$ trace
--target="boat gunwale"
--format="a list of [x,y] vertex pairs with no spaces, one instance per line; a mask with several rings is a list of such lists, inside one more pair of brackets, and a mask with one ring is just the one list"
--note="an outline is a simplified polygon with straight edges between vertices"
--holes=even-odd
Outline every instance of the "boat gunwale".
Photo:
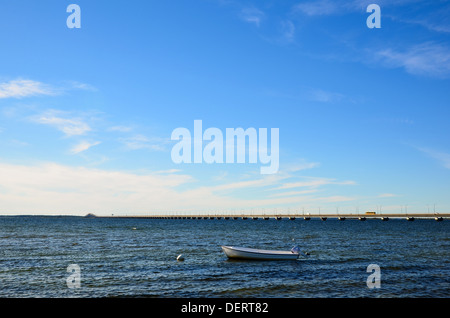
[[[243,247],[225,246],[221,246],[227,256],[229,256],[228,255],[224,249],[228,249],[232,251],[239,252],[254,254],[264,256],[262,255],[269,256],[286,256],[286,257],[290,256],[294,256],[299,257],[300,254],[289,251],[266,250],[260,249],[256,249]],[[232,257],[236,257],[238,256],[234,256]]]

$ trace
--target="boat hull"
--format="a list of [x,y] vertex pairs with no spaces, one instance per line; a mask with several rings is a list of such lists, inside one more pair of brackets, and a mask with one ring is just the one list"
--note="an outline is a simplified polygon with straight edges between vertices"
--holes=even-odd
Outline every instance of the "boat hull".
[[299,253],[294,253],[290,251],[281,251],[265,250],[239,247],[225,246],[221,246],[223,251],[228,258],[233,259],[259,260],[294,260],[299,257]]

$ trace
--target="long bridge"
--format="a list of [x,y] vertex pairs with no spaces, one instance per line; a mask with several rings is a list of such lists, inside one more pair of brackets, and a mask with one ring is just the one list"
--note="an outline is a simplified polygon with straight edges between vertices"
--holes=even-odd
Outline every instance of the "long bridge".
[[[257,214],[251,213],[241,214],[237,213],[235,214],[219,213],[215,214],[199,213],[166,213],[162,214],[134,215],[117,215],[107,216],[105,217],[120,218],[138,218],[161,219],[215,219],[219,220],[222,219],[226,220],[233,219],[251,219],[256,220],[260,219],[265,220],[274,219],[278,220],[289,219],[289,220],[302,219],[306,220],[317,219],[324,221],[328,219],[337,219],[341,221],[349,219],[354,219],[362,221],[369,219],[378,219],[383,221],[387,221],[391,219],[404,219],[408,221],[413,221],[416,219],[433,219],[437,221],[442,221],[450,218],[450,213],[384,213],[380,214],[374,213],[348,214],[344,213],[340,214],[294,214],[290,213],[268,214]],[[85,217],[97,217],[94,215],[88,215]]]

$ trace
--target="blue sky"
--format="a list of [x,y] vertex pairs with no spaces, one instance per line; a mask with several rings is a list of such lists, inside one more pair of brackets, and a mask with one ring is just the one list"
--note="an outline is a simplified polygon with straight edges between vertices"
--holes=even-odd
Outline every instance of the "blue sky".
[[[387,212],[424,212],[435,204],[437,212],[450,212],[450,190],[450,2],[405,0],[391,1],[244,1],[210,0],[186,1],[16,1],[2,1],[0,12],[0,208],[0,214],[143,214],[173,211],[230,212],[244,211],[337,212],[376,211]],[[279,172],[271,175],[260,175],[260,164],[175,164],[171,158],[171,132],[179,126],[193,130],[194,120],[202,120],[203,128],[279,128]],[[381,29],[371,29],[366,26],[367,7],[372,2],[381,7]],[[68,29],[66,7],[73,2],[81,7],[81,29]]]

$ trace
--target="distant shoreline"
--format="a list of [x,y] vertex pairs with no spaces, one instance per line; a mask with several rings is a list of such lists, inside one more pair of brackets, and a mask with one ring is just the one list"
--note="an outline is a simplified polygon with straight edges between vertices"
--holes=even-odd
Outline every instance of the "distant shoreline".
[[266,220],[273,219],[280,220],[287,219],[285,220],[305,219],[303,220],[318,219],[325,221],[328,219],[336,219],[341,221],[350,220],[358,220],[363,221],[371,219],[376,219],[386,221],[393,219],[404,219],[411,221],[418,219],[433,219],[440,221],[446,219],[450,219],[450,213],[399,213],[367,214],[279,214],[275,215],[269,214],[264,215],[248,214],[187,214],[183,215],[177,214],[159,214],[137,215],[97,215],[90,213],[84,215],[68,215],[60,214],[56,215],[36,214],[10,214],[0,215],[0,218],[11,217],[15,217],[19,218],[23,217],[36,218],[40,217],[51,218],[83,218],[87,219],[92,218],[113,218],[117,219],[121,218],[136,219],[197,219],[216,219],[233,220],[240,219],[259,220],[257,219]]

